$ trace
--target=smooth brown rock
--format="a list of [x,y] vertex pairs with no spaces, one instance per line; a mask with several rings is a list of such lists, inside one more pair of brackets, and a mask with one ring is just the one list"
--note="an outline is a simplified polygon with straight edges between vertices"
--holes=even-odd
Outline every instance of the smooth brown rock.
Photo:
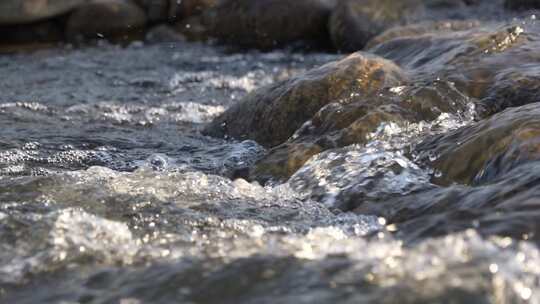
[[533,103],[525,106],[508,109],[487,119],[481,121],[475,124],[444,135],[429,139],[417,147],[416,152],[419,158],[431,166],[440,171],[440,177],[434,179],[439,184],[461,183],[466,184],[482,184],[492,180],[501,174],[510,170],[523,162],[534,160],[540,160],[540,103]]
[[419,0],[343,0],[338,3],[331,16],[329,26],[331,37],[335,47],[339,50],[345,52],[351,52],[363,49],[367,42],[372,38],[389,28],[398,25],[402,25],[408,22],[408,20],[416,18],[424,12],[424,4]]
[[316,113],[311,120],[300,129],[286,142],[270,150],[267,155],[256,164],[251,173],[251,178],[262,182],[272,179],[284,180],[288,178],[298,170],[311,156],[326,150],[357,144],[363,145],[367,143],[382,124],[392,123],[404,127],[408,124],[422,121],[427,122],[435,120],[443,113],[464,114],[468,111],[469,99],[458,91],[450,83],[437,82],[430,84],[420,84],[412,86],[401,86],[398,91],[386,90],[369,96],[359,95],[344,103],[337,102],[329,104]]
[[417,37],[426,34],[432,34],[439,33],[443,34],[452,32],[463,31],[473,29],[480,27],[481,23],[480,21],[472,20],[444,20],[440,21],[429,21],[394,27],[385,31],[379,35],[373,38],[367,43],[366,48],[369,49],[386,42],[396,39],[408,37]]
[[145,12],[149,22],[154,23],[169,20],[174,20],[177,16],[178,9],[178,5],[176,0],[134,0]]
[[218,0],[182,0],[179,5],[179,18],[184,19],[192,16],[199,15],[205,11],[217,6],[220,1]]
[[114,36],[128,34],[140,29],[146,24],[146,17],[144,11],[132,2],[127,0],[92,0],[83,5],[78,7],[69,17],[66,27],[66,32],[69,39],[72,40],[78,37],[92,38]]
[[246,48],[257,48],[266,50],[301,42],[308,46],[315,47],[328,47],[330,43],[326,25],[333,6],[334,0],[297,0],[293,1],[285,0],[224,0],[214,8],[205,12],[204,25],[208,27],[212,36],[225,43]]
[[401,66],[409,70],[419,79],[430,79],[436,78],[449,80],[456,83],[456,87],[469,96],[480,99],[478,110],[484,118],[508,107],[524,105],[538,100],[539,95],[536,89],[540,87],[540,70],[535,65],[540,63],[540,56],[535,52],[530,51],[540,47],[540,37],[538,33],[538,25],[534,24],[525,25],[502,25],[498,27],[493,25],[472,30],[418,34],[389,40],[379,44],[370,49],[371,52],[394,61]]
[[156,23],[166,21],[177,21],[185,19],[195,15],[199,15],[206,10],[217,5],[218,0],[184,0],[180,1],[176,0],[135,0],[139,6],[143,8],[148,18],[149,22]]
[[30,23],[61,15],[67,13],[85,2],[87,0],[0,0],[0,25],[9,25]]
[[206,134],[218,137],[231,137],[241,139],[252,139],[265,146],[270,147],[275,146],[287,140],[301,126],[323,107],[329,103],[342,101],[344,102],[352,96],[364,96],[375,94],[385,88],[399,85],[405,82],[407,77],[403,71],[392,62],[370,54],[358,52],[338,61],[332,62],[285,81],[268,86],[255,91],[213,121],[205,130]]

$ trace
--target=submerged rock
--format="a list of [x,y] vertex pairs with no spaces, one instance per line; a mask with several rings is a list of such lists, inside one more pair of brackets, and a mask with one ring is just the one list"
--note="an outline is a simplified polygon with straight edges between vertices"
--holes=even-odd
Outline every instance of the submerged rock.
[[61,15],[72,10],[85,2],[85,0],[6,0],[2,0],[0,3],[0,25],[11,24],[21,24],[33,22]]
[[72,40],[80,37],[93,38],[111,36],[118,36],[131,33],[138,29],[142,28],[146,23],[146,16],[143,10],[129,0],[92,0],[80,6],[69,16],[66,27],[66,32],[69,39]]
[[329,24],[329,28],[334,46],[339,50],[345,52],[349,52],[361,50],[369,40],[390,27],[406,23],[410,19],[417,18],[417,15],[422,13],[424,8],[420,0],[343,0],[338,3],[331,16]]
[[252,139],[265,146],[270,147],[275,146],[287,140],[301,126],[323,107],[329,103],[338,102],[346,103],[349,98],[356,96],[361,97],[376,94],[384,88],[401,85],[406,81],[407,77],[403,71],[392,62],[370,54],[358,52],[338,61],[332,62],[285,81],[268,86],[253,92],[212,122],[205,130],[206,134],[218,137],[231,137],[241,139]]
[[534,103],[522,107],[512,108],[472,125],[447,134],[428,139],[416,148],[417,158],[439,171],[439,176],[433,180],[437,183],[445,185],[453,183],[472,184],[482,184],[488,182],[523,163],[540,159],[540,103]]
[[210,35],[223,42],[247,48],[271,49],[297,42],[305,42],[309,45],[319,47],[327,47],[329,39],[325,28],[332,8],[333,0],[297,0],[293,1],[283,0],[262,0],[258,1],[244,0],[225,0],[205,14],[204,23],[209,29]]

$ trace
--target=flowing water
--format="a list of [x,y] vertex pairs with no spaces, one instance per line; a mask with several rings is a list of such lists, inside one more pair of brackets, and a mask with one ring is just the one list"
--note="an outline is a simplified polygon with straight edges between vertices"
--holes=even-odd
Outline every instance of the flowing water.
[[[312,158],[286,183],[263,185],[235,177],[267,153],[257,142],[212,138],[201,135],[201,128],[248,92],[342,57],[334,54],[300,54],[285,52],[228,54],[221,48],[189,43],[150,45],[135,43],[125,48],[108,45],[78,49],[54,49],[0,57],[0,302],[5,303],[493,303],[540,303],[540,252],[533,232],[538,218],[532,204],[538,199],[540,166],[534,161],[482,186],[455,184],[443,185],[432,180],[442,174],[422,161],[423,157],[435,161],[440,155],[410,153],[410,149],[430,136],[442,136],[476,123],[474,101],[465,98],[468,111],[441,114],[435,120],[400,126],[390,123],[381,125],[365,145],[353,145],[320,153]],[[486,202],[518,195],[524,189],[531,204],[516,207],[505,217]],[[460,197],[454,205],[445,204],[452,195]],[[392,90],[398,95],[404,88],[397,87]],[[526,217],[516,215],[530,210]]]

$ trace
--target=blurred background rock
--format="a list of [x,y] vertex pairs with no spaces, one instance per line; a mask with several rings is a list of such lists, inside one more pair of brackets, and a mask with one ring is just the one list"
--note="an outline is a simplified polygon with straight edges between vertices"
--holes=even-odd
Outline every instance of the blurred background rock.
[[315,0],[95,0],[1,0],[0,5],[0,51],[15,51],[67,42],[78,45],[104,40],[116,43],[124,43],[136,40],[157,43],[180,41],[214,41],[242,49],[254,48],[264,50],[286,47],[298,49],[352,52],[363,49],[370,40],[386,30],[432,20],[470,20],[495,18],[489,8],[503,8],[510,12],[540,8],[540,1],[531,0]]

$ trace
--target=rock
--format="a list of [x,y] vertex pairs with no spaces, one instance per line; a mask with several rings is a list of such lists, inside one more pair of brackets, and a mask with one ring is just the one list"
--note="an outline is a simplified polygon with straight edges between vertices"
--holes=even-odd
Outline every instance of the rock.
[[355,212],[361,214],[369,214],[384,217],[396,231],[396,237],[407,242],[416,242],[424,238],[438,236],[473,228],[484,236],[504,236],[540,243],[540,211],[538,211],[538,198],[540,194],[540,161],[532,161],[506,172],[502,172],[501,176],[482,186],[472,187],[460,185],[452,185],[448,187],[438,187],[385,201],[374,203],[367,203],[357,200]]
[[435,183],[445,185],[456,183],[476,185],[488,183],[501,175],[526,162],[540,159],[540,103],[533,103],[525,106],[508,109],[485,120],[450,133],[426,140],[416,148],[416,153],[420,159],[440,172],[440,177],[433,178]]
[[5,44],[35,43],[56,42],[63,40],[64,36],[61,25],[53,21],[49,20],[30,24],[16,25],[0,26],[0,35],[2,38],[0,45]]
[[12,24],[24,24],[42,20],[64,14],[74,9],[86,1],[87,0],[2,0],[0,3],[0,25]]
[[405,24],[408,20],[416,18],[423,13],[424,8],[423,3],[419,0],[343,0],[338,3],[331,16],[329,24],[329,29],[334,46],[339,50],[345,52],[350,52],[363,49],[366,44],[370,39],[391,27]]
[[141,29],[146,23],[146,17],[144,11],[136,5],[127,0],[92,0],[80,6],[69,16],[66,27],[67,39],[74,40],[78,37],[92,38],[103,37],[109,38],[109,36],[113,37],[133,33],[137,30]]
[[504,5],[506,8],[511,9],[527,9],[540,8],[540,1],[538,0],[505,0]]
[[445,8],[443,9],[452,8],[462,8],[468,5],[467,1],[459,0],[423,0],[423,1],[427,8],[432,8],[436,9]]
[[178,9],[178,5],[176,0],[135,0],[136,2],[145,12],[149,22],[154,23],[169,20],[174,20],[177,16]]
[[538,33],[538,25],[534,24],[509,25],[481,27],[477,29],[461,31],[428,33],[397,38],[376,45],[368,51],[394,61],[421,79],[431,79],[435,78],[444,79],[454,82],[461,91],[472,97],[480,99],[478,106],[481,116],[486,117],[509,107],[522,105],[538,101],[537,87],[540,87],[540,70],[533,67],[540,62],[540,57],[533,54],[530,50],[540,48],[540,37]]
[[251,173],[251,178],[262,182],[272,179],[285,180],[293,174],[308,160],[314,155],[326,150],[357,144],[362,145],[366,144],[381,126],[392,124],[403,128],[412,123],[435,121],[442,113],[462,115],[469,111],[469,99],[454,88],[451,84],[442,82],[435,83],[396,87],[369,96],[358,95],[343,103],[337,102],[329,104],[316,113],[311,120],[307,123],[292,137],[285,143],[271,149],[265,157],[256,164]]
[[217,6],[220,0],[182,0],[179,5],[179,15],[181,19],[188,18],[192,16],[199,15],[205,11]]
[[181,33],[190,41],[206,41],[210,39],[211,32],[210,34],[208,27],[203,24],[202,16],[191,16],[175,24],[174,27],[177,31]]
[[267,50],[293,43],[303,42],[312,47],[328,47],[329,41],[326,26],[333,4],[334,0],[260,0],[256,1],[248,0],[224,0],[215,8],[205,12],[204,25],[208,27],[211,34],[220,41],[226,43],[246,48],[256,48]]
[[183,35],[175,30],[169,26],[165,25],[159,25],[150,29],[147,33],[145,39],[146,42],[153,43],[181,42],[187,40]]
[[165,21],[169,21],[182,20],[189,17],[201,14],[203,11],[208,9],[217,5],[218,0],[184,0],[180,1],[174,0],[135,0],[144,10],[148,18],[149,22],[154,23]]
[[446,33],[468,30],[477,28],[481,26],[481,22],[476,20],[444,20],[440,21],[428,21],[402,26],[397,26],[387,30],[370,40],[369,41],[366,46],[367,49],[373,48],[380,44],[390,41],[394,39],[409,37],[417,37],[425,34]]
[[384,88],[400,85],[405,82],[407,78],[404,72],[392,62],[370,54],[358,52],[338,61],[329,63],[306,73],[255,91],[213,121],[205,130],[206,134],[218,137],[231,137],[239,139],[252,139],[267,147],[275,146],[287,140],[301,126],[323,107],[329,103],[343,101],[357,95],[361,97],[376,94]]

